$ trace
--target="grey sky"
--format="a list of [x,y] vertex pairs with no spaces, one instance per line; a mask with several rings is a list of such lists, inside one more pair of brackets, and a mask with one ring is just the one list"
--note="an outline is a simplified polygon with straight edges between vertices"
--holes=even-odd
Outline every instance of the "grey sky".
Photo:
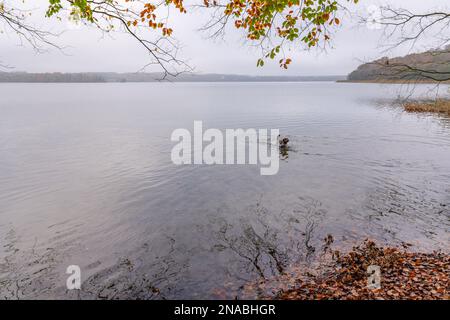
[[[256,68],[256,62],[260,52],[245,44],[239,31],[231,30],[222,41],[207,39],[206,35],[198,31],[206,17],[199,13],[170,19],[174,27],[175,35],[183,45],[182,55],[198,72],[271,75],[314,75],[347,74],[363,61],[367,61],[385,55],[379,47],[381,31],[368,29],[367,27],[358,25],[356,17],[342,17],[342,28],[334,35],[333,48],[323,52],[314,51],[310,52],[289,52],[294,61],[288,71],[280,69],[275,62],[267,64],[264,68]],[[100,71],[135,72],[145,65],[147,56],[138,43],[126,35],[117,33],[107,38],[94,28],[83,28],[77,30],[69,29],[59,38],[58,43],[69,47],[62,53],[54,49],[42,54],[37,54],[28,46],[20,46],[16,37],[12,34],[0,34],[0,60],[18,70],[33,72],[49,72],[58,71],[67,72]],[[361,0],[359,4],[351,6],[356,14],[366,14],[368,5],[377,5],[385,3],[413,10],[422,11],[438,8],[450,10],[450,0]],[[63,22],[39,19],[42,15],[42,10],[37,9],[33,17],[38,25],[56,30],[64,29],[68,26]],[[43,7],[49,1],[43,0],[33,0],[34,8]],[[400,48],[388,55],[408,54],[408,48]]]

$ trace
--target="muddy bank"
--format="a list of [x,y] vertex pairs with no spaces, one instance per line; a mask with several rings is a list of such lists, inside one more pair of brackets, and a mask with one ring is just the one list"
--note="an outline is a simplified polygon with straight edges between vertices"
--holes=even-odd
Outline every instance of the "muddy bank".
[[[321,262],[313,268],[298,267],[270,282],[262,282],[250,284],[245,289],[249,295],[257,291],[266,293],[260,298],[267,299],[296,300],[338,299],[343,300],[361,300],[374,299],[385,300],[389,299],[428,300],[448,300],[450,289],[450,254],[436,251],[429,253],[409,252],[407,243],[401,248],[378,246],[375,242],[368,240],[346,252],[332,249],[333,237],[327,237],[326,241],[329,245],[326,255]],[[379,273],[370,275],[367,271],[379,267]]]

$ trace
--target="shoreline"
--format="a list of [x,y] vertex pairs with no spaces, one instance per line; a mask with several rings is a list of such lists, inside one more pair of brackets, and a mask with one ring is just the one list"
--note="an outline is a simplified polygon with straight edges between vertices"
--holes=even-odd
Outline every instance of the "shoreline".
[[450,100],[444,99],[433,101],[413,101],[407,102],[402,104],[402,106],[406,112],[415,113],[432,113],[445,114],[450,115]]
[[[408,252],[409,245],[404,243],[403,248],[378,245],[373,241],[367,239],[347,252],[335,251],[328,245],[327,260],[321,263],[312,270],[300,267],[275,279],[276,283],[275,287],[269,283],[259,283],[259,287],[255,290],[255,284],[250,285],[254,291],[262,290],[266,292],[269,286],[272,293],[258,298],[265,300],[399,300],[403,299],[418,300],[450,300],[450,255],[439,251],[427,252]],[[369,281],[375,283],[368,273],[369,267],[379,267],[379,279],[378,286],[368,287]],[[333,242],[332,238],[327,237],[329,244]]]

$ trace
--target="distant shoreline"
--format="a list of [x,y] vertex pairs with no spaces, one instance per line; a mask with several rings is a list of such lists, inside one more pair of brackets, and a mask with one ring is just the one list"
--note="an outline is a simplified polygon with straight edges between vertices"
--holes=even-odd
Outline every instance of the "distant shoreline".
[[[15,72],[0,72],[0,83],[133,83],[160,82],[164,75],[160,73],[125,73],[103,72],[65,73],[37,73]],[[312,76],[257,76],[245,75],[223,74],[181,74],[177,76],[168,76],[164,79],[173,82],[300,82],[323,81],[334,81],[347,79],[345,75]]]
[[317,76],[258,76],[244,75],[222,74],[182,74],[175,77],[171,75],[164,79],[162,73],[124,73],[102,72],[68,73],[38,73],[16,72],[0,72],[0,83],[105,83],[153,83],[164,82],[187,83],[262,83],[324,82],[351,83],[394,84],[450,84],[450,81],[440,82],[425,79],[407,80],[392,79],[364,80],[348,80],[347,76],[339,75]]

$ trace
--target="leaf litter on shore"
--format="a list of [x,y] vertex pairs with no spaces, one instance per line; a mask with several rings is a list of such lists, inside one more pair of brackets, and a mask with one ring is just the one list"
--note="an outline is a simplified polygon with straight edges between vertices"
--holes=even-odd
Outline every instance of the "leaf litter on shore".
[[[263,299],[302,300],[340,299],[347,300],[371,300],[375,299],[384,300],[402,299],[415,300],[421,299],[432,300],[449,300],[450,284],[450,255],[439,251],[429,253],[409,252],[407,243],[401,248],[379,246],[373,241],[367,239],[362,243],[345,253],[331,248],[333,240],[330,235],[325,241],[329,244],[327,248],[327,259],[323,259],[314,266],[295,266],[285,273],[275,279],[250,283],[245,286],[243,297],[257,297]],[[368,287],[368,266],[380,266],[381,281],[379,289],[372,289]]]

